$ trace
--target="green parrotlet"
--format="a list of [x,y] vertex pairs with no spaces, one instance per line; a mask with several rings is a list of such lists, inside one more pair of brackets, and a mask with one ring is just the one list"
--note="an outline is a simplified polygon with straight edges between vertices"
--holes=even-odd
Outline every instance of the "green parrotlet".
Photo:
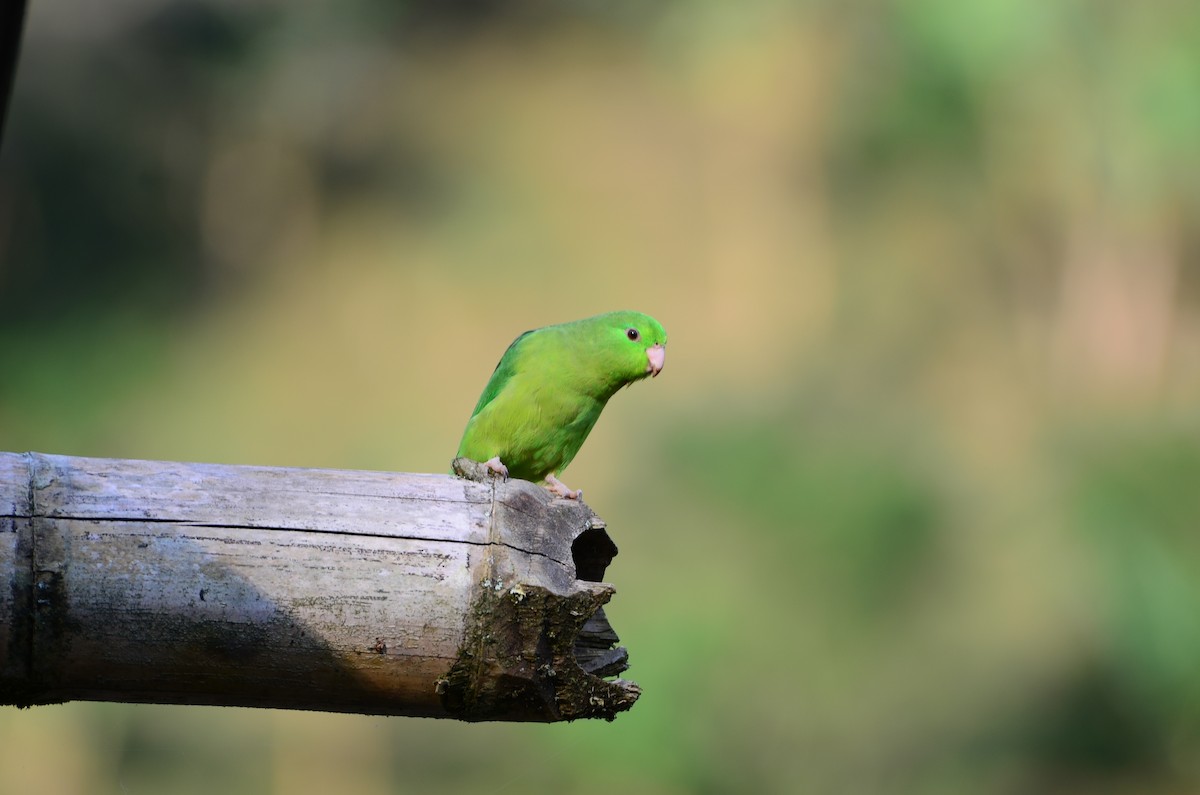
[[482,463],[495,473],[546,484],[555,495],[577,500],[583,492],[570,489],[557,478],[576,455],[607,403],[620,388],[649,376],[657,376],[664,366],[667,336],[662,326],[650,316],[634,311],[618,311],[525,332],[513,341],[502,356],[469,419],[457,455]]

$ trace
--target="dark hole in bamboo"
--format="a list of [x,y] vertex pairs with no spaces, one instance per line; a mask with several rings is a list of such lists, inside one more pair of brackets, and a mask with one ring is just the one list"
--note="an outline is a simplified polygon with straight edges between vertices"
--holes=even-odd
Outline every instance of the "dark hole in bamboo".
[[577,536],[572,545],[572,556],[576,571],[576,579],[592,582],[602,582],[608,566],[619,551],[607,534],[603,526],[596,524]]

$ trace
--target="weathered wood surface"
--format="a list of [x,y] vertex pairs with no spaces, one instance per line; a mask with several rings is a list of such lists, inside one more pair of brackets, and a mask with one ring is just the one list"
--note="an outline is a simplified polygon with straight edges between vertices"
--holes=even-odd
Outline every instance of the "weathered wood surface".
[[553,720],[612,716],[632,705],[640,692],[634,683],[601,679],[624,670],[626,657],[600,610],[614,589],[598,581],[615,551],[600,520],[581,502],[561,500],[529,482],[414,474],[209,465],[0,453],[0,703],[23,706],[77,699],[273,707],[488,720]]

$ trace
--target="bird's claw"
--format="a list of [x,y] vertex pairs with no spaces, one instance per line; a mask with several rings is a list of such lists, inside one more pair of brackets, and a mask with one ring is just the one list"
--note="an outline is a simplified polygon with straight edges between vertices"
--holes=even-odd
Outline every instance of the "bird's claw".
[[545,479],[549,489],[553,493],[563,498],[567,499],[578,500],[582,498],[583,490],[573,490],[557,479],[553,474],[548,474]]
[[507,466],[503,464],[499,456],[495,456],[483,463],[486,468],[495,474],[500,476],[507,481],[509,474]]

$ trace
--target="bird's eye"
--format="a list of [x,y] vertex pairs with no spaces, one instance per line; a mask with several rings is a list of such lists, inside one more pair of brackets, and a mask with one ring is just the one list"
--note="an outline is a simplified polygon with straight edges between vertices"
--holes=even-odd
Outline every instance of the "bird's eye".
[[629,328],[626,332],[628,339],[632,341],[637,341],[640,337],[639,331],[635,328]]

